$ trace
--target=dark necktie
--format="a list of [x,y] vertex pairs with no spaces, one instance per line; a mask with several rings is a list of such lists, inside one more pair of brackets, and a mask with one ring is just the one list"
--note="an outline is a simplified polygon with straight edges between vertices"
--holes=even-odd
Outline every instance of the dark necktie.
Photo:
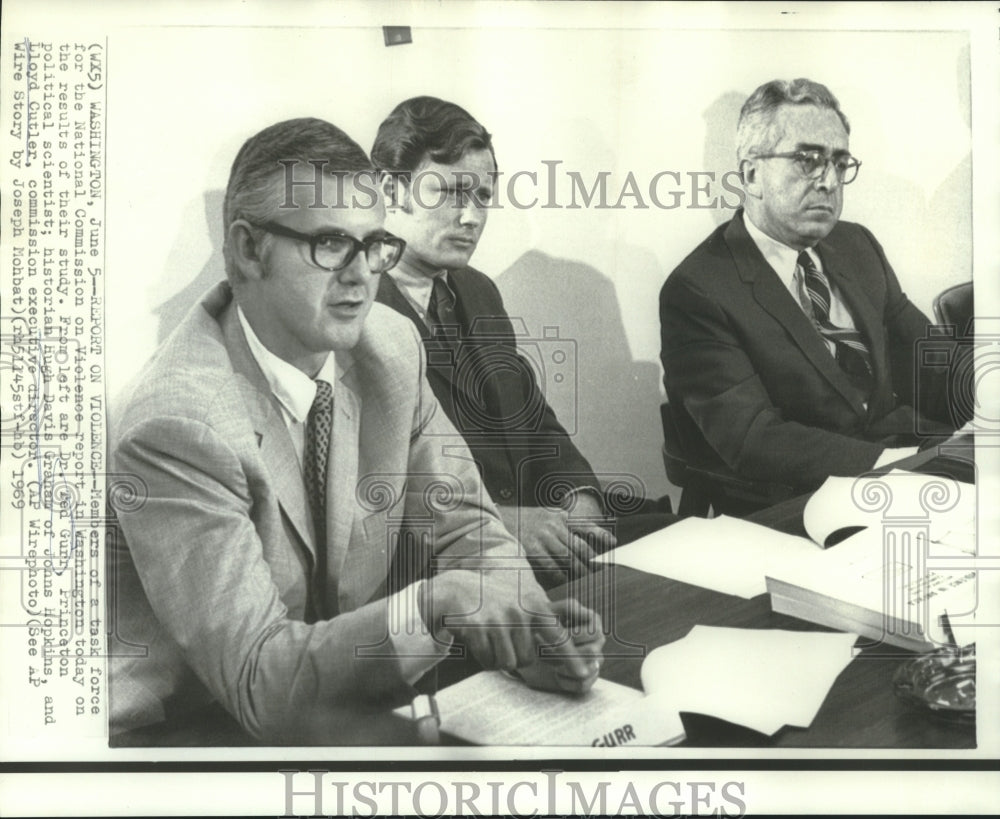
[[873,385],[871,359],[870,352],[858,330],[839,327],[830,321],[831,294],[829,282],[825,274],[817,269],[809,254],[804,251],[799,254],[797,261],[803,272],[805,286],[811,302],[817,327],[822,337],[834,343],[837,361],[855,387],[859,389],[867,400]]
[[458,320],[455,310],[456,296],[442,275],[434,277],[431,298],[428,305],[427,315],[431,325],[432,332],[436,338],[452,347],[458,346]]
[[305,481],[316,531],[317,555],[325,555],[326,547],[326,483],[332,423],[333,391],[331,385],[325,381],[316,379],[316,394],[307,419],[305,447]]

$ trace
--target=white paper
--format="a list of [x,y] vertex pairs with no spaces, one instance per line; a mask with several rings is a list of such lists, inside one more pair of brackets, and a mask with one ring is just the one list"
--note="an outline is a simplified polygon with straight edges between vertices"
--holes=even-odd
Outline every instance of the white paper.
[[855,634],[723,628],[698,625],[685,638],[655,649],[644,661],[641,673],[642,683],[648,697],[657,699],[664,708],[704,714],[724,719],[770,735],[786,725],[809,727],[839,673],[851,662]]
[[769,568],[802,554],[815,552],[819,548],[807,539],[785,534],[741,519],[721,516],[711,519],[690,517],[638,540],[598,556],[594,562],[620,565],[749,599],[766,592],[765,577]]
[[810,499],[805,508],[803,518],[807,533],[816,542],[822,544],[836,531],[849,527],[878,527],[904,519],[925,523],[929,528],[931,542],[945,543],[971,555],[975,550],[976,514],[976,487],[946,477],[894,470],[884,475],[855,477],[829,477]]

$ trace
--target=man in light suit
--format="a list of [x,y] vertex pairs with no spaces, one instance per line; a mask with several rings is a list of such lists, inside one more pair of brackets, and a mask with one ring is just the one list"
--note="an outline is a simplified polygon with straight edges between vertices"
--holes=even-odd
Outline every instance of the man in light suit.
[[848,151],[849,123],[832,93],[824,85],[801,79],[790,82],[773,80],[757,89],[743,106],[738,127],[738,159],[746,193],[745,208],[711,234],[669,276],[660,295],[661,353],[668,399],[689,459],[703,463],[719,460],[746,477],[812,490],[829,475],[855,475],[916,451],[917,430],[949,431],[945,389],[915,371],[916,343],[927,334],[928,319],[907,299],[879,243],[865,227],[840,221],[844,186],[855,178],[860,164]]
[[[401,102],[380,125],[372,150],[373,161],[384,173],[388,228],[408,242],[399,265],[382,278],[376,299],[409,318],[422,337],[428,354],[428,379],[439,401],[469,447],[507,528],[516,535],[542,579],[554,582],[585,573],[593,554],[615,545],[612,523],[622,543],[675,520],[642,498],[605,498],[597,477],[548,404],[530,364],[518,354],[515,332],[494,280],[468,265],[487,222],[497,168],[490,133],[461,106],[426,95]],[[628,510],[628,522],[614,514]]]
[[[576,692],[588,689],[596,677],[602,640],[597,616],[575,603],[549,603],[494,510],[466,451],[444,456],[438,438],[455,434],[426,384],[419,338],[408,321],[373,303],[379,275],[397,262],[404,243],[385,232],[370,159],[346,134],[323,120],[301,119],[275,124],[247,140],[233,164],[224,207],[226,282],[213,289],[172,334],[142,374],[114,428],[113,471],[134,481],[139,496],[117,509],[118,526],[109,538],[114,588],[111,615],[117,640],[111,663],[111,733],[151,726],[165,737],[178,725],[231,724],[257,741],[302,743],[375,742],[376,734],[343,734],[359,714],[408,701],[413,683],[461,641],[484,667],[519,670],[532,685]],[[394,562],[424,562],[427,541],[434,551],[434,576],[397,589],[389,575]],[[557,645],[553,659],[535,660],[540,644]]]

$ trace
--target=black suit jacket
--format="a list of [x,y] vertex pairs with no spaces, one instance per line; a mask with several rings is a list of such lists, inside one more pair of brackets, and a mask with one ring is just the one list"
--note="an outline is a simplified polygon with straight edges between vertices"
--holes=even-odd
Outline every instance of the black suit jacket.
[[831,283],[838,288],[871,351],[875,385],[866,407],[814,327],[755,245],[739,211],[728,224],[720,226],[677,267],[665,282],[660,294],[661,354],[667,393],[688,457],[702,460],[716,456],[742,475],[810,489],[830,475],[855,475],[871,468],[885,447],[916,443],[916,429],[943,432],[948,428],[922,418],[918,427],[916,404],[931,418],[947,419],[946,395],[938,372],[921,372],[917,396],[916,342],[925,336],[929,321],[906,297],[878,242],[865,227],[841,221],[816,248]]
[[491,279],[473,268],[450,272],[448,281],[456,295],[457,348],[433,336],[389,274],[382,275],[377,300],[411,319],[421,333],[427,354],[427,378],[438,401],[466,441],[476,461],[485,485],[496,503],[527,506],[558,505],[567,489],[591,487],[600,492],[600,486],[589,463],[575,446],[546,401],[531,364],[517,352],[515,330],[505,310],[499,290]]

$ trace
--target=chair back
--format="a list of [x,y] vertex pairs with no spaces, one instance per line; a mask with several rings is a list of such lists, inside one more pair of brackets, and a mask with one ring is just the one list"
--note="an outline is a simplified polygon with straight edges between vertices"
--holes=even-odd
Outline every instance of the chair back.
[[958,334],[964,334],[971,331],[970,323],[974,314],[973,282],[965,282],[950,287],[941,292],[934,300],[933,308],[937,324],[954,325]]

